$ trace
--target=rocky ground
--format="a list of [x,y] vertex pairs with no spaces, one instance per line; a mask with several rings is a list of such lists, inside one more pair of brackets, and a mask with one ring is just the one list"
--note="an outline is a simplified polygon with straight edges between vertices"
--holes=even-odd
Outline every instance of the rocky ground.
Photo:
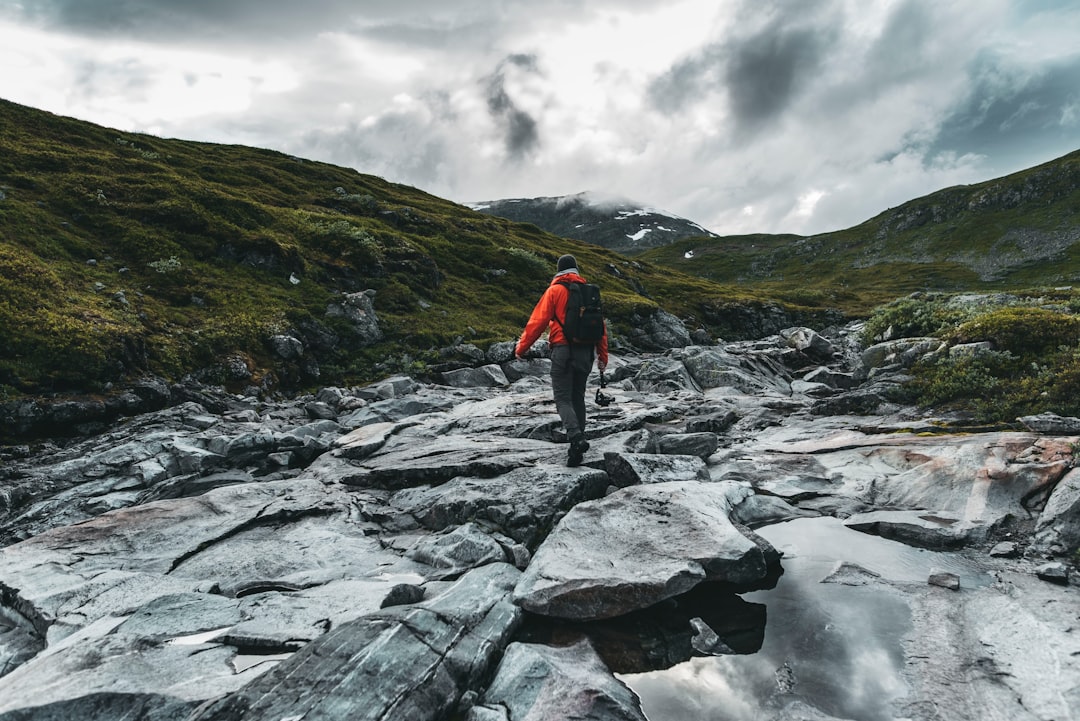
[[[590,405],[589,449],[582,467],[565,467],[566,447],[550,398],[544,357],[445,372],[434,384],[399,377],[360,389],[325,388],[315,396],[273,403],[192,386],[157,389],[165,407],[114,422],[92,436],[3,448],[0,492],[0,720],[29,719],[464,719],[468,721],[644,719],[638,697],[615,674],[669,667],[697,656],[755,652],[766,616],[737,595],[775,584],[785,560],[756,530],[796,518],[834,516],[855,530],[962,556],[986,569],[994,582],[971,589],[949,572],[904,584],[854,564],[841,564],[828,583],[888,585],[910,610],[912,623],[901,650],[907,695],[880,710],[882,719],[1080,719],[1080,607],[1075,565],[1080,538],[1080,472],[1073,468],[1080,421],[1047,416],[1024,419],[1026,431],[954,433],[887,400],[916,357],[941,350],[931,339],[901,340],[861,350],[850,333],[793,329],[762,341],[680,348],[661,355],[618,357],[611,363],[608,406]],[[797,693],[778,668],[779,718],[834,718]]]

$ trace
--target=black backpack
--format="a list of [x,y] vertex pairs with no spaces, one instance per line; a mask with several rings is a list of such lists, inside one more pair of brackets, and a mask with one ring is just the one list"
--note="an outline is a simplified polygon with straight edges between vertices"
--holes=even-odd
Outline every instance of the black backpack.
[[598,285],[570,282],[561,283],[567,288],[568,294],[565,323],[559,323],[569,343],[592,345],[598,343],[604,335],[605,330],[600,293]]

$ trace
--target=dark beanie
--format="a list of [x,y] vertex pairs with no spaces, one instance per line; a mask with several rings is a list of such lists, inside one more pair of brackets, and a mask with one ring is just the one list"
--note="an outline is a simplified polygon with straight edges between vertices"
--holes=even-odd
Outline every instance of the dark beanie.
[[560,272],[577,267],[576,259],[571,255],[567,254],[560,257],[557,264],[557,272]]

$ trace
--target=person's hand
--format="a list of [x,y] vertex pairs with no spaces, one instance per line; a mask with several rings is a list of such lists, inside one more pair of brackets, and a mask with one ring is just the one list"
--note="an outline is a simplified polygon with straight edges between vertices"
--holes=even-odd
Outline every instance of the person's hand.
[[607,366],[607,362],[603,361],[598,361],[597,366],[598,370],[602,373],[606,370]]

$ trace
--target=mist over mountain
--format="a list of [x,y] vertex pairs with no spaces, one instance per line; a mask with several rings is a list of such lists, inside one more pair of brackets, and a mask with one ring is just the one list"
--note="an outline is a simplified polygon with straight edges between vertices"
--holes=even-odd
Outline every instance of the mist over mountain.
[[468,204],[473,210],[519,222],[530,223],[550,233],[591,243],[624,254],[635,254],[690,237],[719,237],[714,233],[690,220],[627,199],[607,198],[593,192],[583,192],[572,195],[548,197],[507,199],[486,201]]
[[879,302],[915,291],[967,291],[1075,285],[1080,282],[1080,150],[1038,166],[977,184],[949,187],[886,210],[856,226],[812,236],[758,234],[707,239],[684,239],[645,253],[640,257],[721,283],[749,283],[758,286],[844,289]]

